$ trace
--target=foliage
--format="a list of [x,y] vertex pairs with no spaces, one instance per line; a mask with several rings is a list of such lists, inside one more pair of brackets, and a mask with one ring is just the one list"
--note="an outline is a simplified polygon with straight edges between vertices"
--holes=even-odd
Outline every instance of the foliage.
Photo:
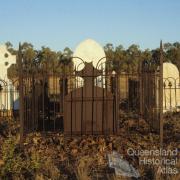
[[[22,48],[23,60],[25,63],[28,70],[35,71],[33,70],[40,71],[44,71],[50,73],[54,72],[55,73],[64,73],[71,72],[73,68],[73,64],[71,59],[73,52],[70,48],[66,47],[63,52],[59,51],[54,51],[47,47],[43,47],[39,50],[35,50],[32,44],[28,43],[29,42],[24,42],[21,46]],[[114,70],[118,73],[125,71],[130,73],[138,71],[138,66],[141,61],[154,59],[157,61],[159,57],[159,48],[151,50],[147,49],[141,50],[139,46],[135,44],[133,44],[126,49],[121,45],[114,47],[112,43],[107,43],[104,47],[105,52],[107,57],[107,68]],[[179,69],[180,67],[180,45],[179,41],[174,43],[164,43],[164,61],[172,62],[172,63],[176,64]],[[17,65],[14,65],[9,68],[8,72],[8,76],[11,80],[18,75],[18,69]],[[6,44],[10,52],[16,55],[18,51],[14,49],[11,43],[7,42]],[[38,64],[41,64],[40,69],[36,68]]]
[[2,156],[3,164],[0,170],[0,177],[3,179],[13,179],[20,178],[33,177],[36,171],[41,168],[42,160],[37,152],[32,153],[30,156],[26,155],[20,147],[18,142],[18,138],[14,136],[11,136],[3,143],[2,148]]
[[[146,60],[150,61],[149,60],[153,59],[156,61],[153,61],[158,63],[158,62],[160,54],[160,50],[159,48],[151,50],[147,49],[143,50],[142,51],[138,45],[134,44],[130,46],[126,49],[124,49],[122,45],[120,45],[115,48],[114,48],[113,44],[109,43],[104,47],[104,48],[108,61],[112,61],[113,65],[113,69],[117,72],[124,71],[132,72],[136,72],[138,70],[138,66],[141,61]],[[163,51],[164,62],[170,62],[176,64],[179,69],[180,69],[180,43],[178,42],[174,42],[176,43],[165,43],[164,46],[164,53]]]
[[7,70],[7,74],[8,78],[12,80],[13,82],[14,80],[14,79],[18,77],[18,68],[17,64],[12,64]]
[[[60,73],[66,71],[71,71],[72,69],[72,59],[71,61],[72,52],[67,46],[62,53],[59,51],[57,52],[52,50],[48,47],[44,47],[44,46],[39,50],[35,50],[32,44],[30,43],[24,42],[21,46],[21,50],[23,63],[25,71],[27,71],[23,73],[29,73],[33,74],[35,72],[45,72],[50,74],[55,73]],[[18,76],[19,68],[17,64],[12,64],[8,69],[8,78],[12,80],[16,79]],[[17,51],[15,50],[10,42],[7,42],[6,45],[8,48],[8,50],[12,53],[17,55]]]
[[[47,132],[46,135],[39,133],[31,133],[27,134],[22,149],[19,145],[19,137],[17,133],[12,133],[13,129],[18,132],[18,126],[13,120],[9,121],[0,120],[0,131],[4,132],[0,134],[0,159],[0,179],[13,179],[17,180],[22,179],[30,179],[43,180],[50,179],[55,180],[62,179],[100,179],[100,175],[105,179],[112,179],[116,180],[121,179],[125,179],[127,178],[116,176],[113,172],[109,173],[105,171],[108,167],[107,154],[112,152],[114,150],[121,154],[127,160],[137,168],[142,176],[141,179],[149,179],[153,177],[157,178],[160,175],[156,172],[158,168],[155,166],[149,168],[145,165],[139,165],[138,158],[128,156],[127,149],[131,148],[140,150],[152,148],[159,149],[159,135],[150,131],[150,128],[146,121],[142,119],[133,119],[133,117],[129,119],[126,117],[123,121],[119,122],[120,124],[119,130],[120,134],[109,136],[81,136],[80,138],[76,137],[67,138],[61,133],[53,133]],[[164,118],[164,145],[167,149],[171,149],[179,148],[179,127],[180,129],[179,113],[173,114],[165,114]],[[168,179],[179,179],[178,176],[172,176]],[[180,162],[178,158],[177,168],[180,168]]]
[[86,180],[84,179],[89,180],[91,180],[90,175],[90,169],[93,165],[93,164],[95,161],[96,160],[92,157],[88,156],[84,156],[80,158],[77,165],[76,176],[78,180]]
[[176,64],[179,69],[180,69],[180,43],[178,42],[174,42],[176,43],[166,43],[164,44],[165,54],[166,61],[172,62],[172,63]]
[[8,50],[12,55],[16,55],[17,54],[17,50],[14,49],[12,43],[8,41],[8,42],[5,43],[6,46]]

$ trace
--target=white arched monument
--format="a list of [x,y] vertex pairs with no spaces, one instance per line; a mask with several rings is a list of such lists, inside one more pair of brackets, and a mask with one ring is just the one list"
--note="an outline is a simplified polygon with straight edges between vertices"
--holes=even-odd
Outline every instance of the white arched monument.
[[164,62],[166,63],[163,63],[163,85],[164,83],[163,92],[163,106],[164,112],[177,110],[179,108],[180,104],[180,85],[179,87],[180,82],[179,75],[179,71],[177,67],[173,64],[168,62]]
[[[76,47],[76,48],[74,52],[73,57],[74,68],[78,71],[82,70],[84,68],[84,64],[83,61],[88,63],[92,62],[92,63],[95,69],[96,68],[101,70],[104,72],[105,72],[105,68],[106,56],[104,50],[101,46],[100,44],[99,44],[95,41],[91,39],[87,39],[83,41]],[[98,86],[103,87],[105,82],[103,77],[97,77],[99,78],[95,79],[95,82]],[[77,85],[78,87],[83,85],[83,81],[82,78],[79,77],[75,80],[77,81]]]
[[[12,64],[16,64],[16,56],[11,54],[7,49],[6,45],[0,45],[0,83],[1,87],[0,96],[0,111],[9,110],[13,108],[14,108],[16,102],[18,98],[18,93],[15,93],[15,88],[12,83],[10,79],[8,79],[7,74],[7,70]],[[17,106],[16,108],[18,108]]]

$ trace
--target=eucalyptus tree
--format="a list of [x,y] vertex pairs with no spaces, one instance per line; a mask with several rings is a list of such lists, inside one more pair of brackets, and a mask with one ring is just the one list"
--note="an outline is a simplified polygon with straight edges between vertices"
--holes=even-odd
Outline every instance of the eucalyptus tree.
[[58,65],[57,67],[58,61],[58,54],[54,51],[52,51],[49,47],[45,47],[43,46],[39,52],[39,59],[38,59],[40,64],[41,70],[42,71],[48,73],[53,73],[57,71]]
[[7,49],[12,55],[16,55],[17,54],[17,50],[15,49],[14,48],[11,42],[9,41],[8,40],[5,44],[7,48]]
[[122,47],[124,46],[120,45],[116,47],[114,53],[114,59],[113,63],[114,69],[117,73],[119,73],[126,70],[127,69],[125,61],[126,61],[126,50]]
[[141,51],[139,47],[139,45],[133,44],[126,50],[126,65],[127,63],[128,72],[137,72],[140,59],[141,59]]
[[165,43],[164,45],[165,55],[166,61],[171,62],[177,65],[177,66],[180,70],[180,43],[178,42],[174,42],[176,43]]
[[[36,55],[37,52],[34,49],[32,44],[25,42],[21,45],[22,55],[23,64],[25,65],[26,72],[31,70],[33,60]],[[13,82],[18,76],[18,70],[19,68],[17,63],[15,64],[13,64],[8,68],[7,73],[8,78],[12,80]],[[6,43],[7,48],[11,54],[17,55],[18,52],[19,51],[14,49],[12,44],[9,42]]]
[[73,51],[69,48],[67,46],[61,54],[59,60],[63,74],[67,74],[72,73],[73,69],[73,63],[72,59]]
[[106,55],[106,68],[109,72],[110,71],[114,70],[114,59],[115,57],[114,48],[113,44],[109,43],[108,43],[104,46],[104,50]]

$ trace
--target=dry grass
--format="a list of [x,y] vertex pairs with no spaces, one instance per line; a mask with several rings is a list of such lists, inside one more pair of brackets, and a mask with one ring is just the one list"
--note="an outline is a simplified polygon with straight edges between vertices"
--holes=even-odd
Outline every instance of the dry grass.
[[[124,156],[122,157],[132,164],[135,168],[139,170],[142,179],[163,180],[163,178],[157,171],[157,167],[150,167],[142,165],[138,166],[138,159],[128,157],[127,150],[130,147],[134,149],[147,149],[152,148],[159,149],[159,138],[158,134],[150,133],[147,124],[142,120],[139,121],[139,127],[136,128],[138,122],[131,120],[126,120],[121,124],[120,133],[118,136],[98,137],[92,136],[83,136],[80,138],[75,137],[68,139],[64,138],[64,135],[60,133],[52,134],[47,133],[45,137],[40,133],[36,133],[28,134],[25,140],[23,151],[27,157],[32,157],[33,152],[39,154],[40,159],[44,159],[41,168],[36,168],[33,178],[37,180],[56,179],[65,180],[69,179],[74,180],[84,180],[99,179],[100,175],[96,168],[97,165],[101,171],[104,167],[108,167],[107,158],[107,154],[115,150]],[[167,127],[166,131],[164,141],[165,139],[165,147],[169,149],[173,149],[180,146],[177,136],[179,128],[179,121],[178,118],[174,119],[169,119],[165,126]],[[0,128],[3,130],[0,135],[0,142],[4,143],[7,138],[6,135],[13,134],[18,130],[17,126],[11,123],[10,127]],[[104,179],[113,180],[127,180],[131,178],[117,176],[114,174],[109,174],[104,171]],[[172,180],[180,180],[180,174],[173,176],[166,176],[167,179]],[[2,151],[0,149],[0,167],[7,165],[1,158]],[[15,150],[14,155],[15,160],[18,154]],[[180,170],[180,161],[177,166]],[[36,163],[34,163],[32,167],[36,167]],[[170,130],[167,129],[172,126]]]

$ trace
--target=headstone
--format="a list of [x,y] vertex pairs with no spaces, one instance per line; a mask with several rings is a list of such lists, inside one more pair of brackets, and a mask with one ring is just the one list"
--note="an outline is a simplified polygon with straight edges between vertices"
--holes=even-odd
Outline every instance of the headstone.
[[0,110],[9,110],[13,108],[12,106],[15,106],[13,107],[18,108],[18,93],[15,93],[15,88],[12,83],[10,79],[8,79],[7,74],[7,70],[11,65],[16,63],[16,56],[11,54],[7,49],[6,45],[0,45],[0,84],[2,87],[2,89],[0,93]]
[[80,135],[87,134],[85,135],[94,134],[92,135],[113,134],[115,131],[115,127],[116,123],[115,123],[113,107],[114,98],[112,93],[107,91],[104,94],[104,88],[93,85],[93,79],[97,77],[102,74],[102,71],[93,67],[92,62],[89,63],[85,62],[85,67],[80,71],[78,71],[76,75],[83,78],[84,82],[84,86],[75,89],[65,96],[64,103],[64,133],[67,135]]
[[[104,51],[102,47],[95,41],[91,39],[86,39],[86,40],[82,42],[77,46],[73,55],[73,57],[78,57],[85,61],[89,63],[92,62],[94,67],[98,69],[101,69],[101,64],[105,62],[106,60],[106,56]],[[81,60],[77,58],[73,58],[74,65],[76,66],[77,70],[82,70],[84,66],[84,64],[80,64],[83,62]],[[97,64],[102,57],[103,59],[99,65]]]
[[179,87],[180,82],[179,75],[179,71],[177,67],[173,64],[168,62],[164,62],[166,63],[163,63],[163,85],[164,83],[163,91],[163,108],[164,112],[177,110],[177,109],[180,105],[180,85]]
[[112,134],[116,132],[116,125],[114,113],[114,98],[113,94],[109,91],[104,91],[105,83],[105,61],[106,63],[105,53],[102,47],[97,43],[94,40],[88,39],[79,44],[74,53],[73,57],[74,67],[76,71],[75,74],[75,82],[76,88],[74,88],[65,96],[64,101],[64,133],[67,135],[97,135]]
[[[91,63],[92,62],[94,68],[96,68],[103,71],[104,73],[102,74],[105,74],[105,68],[106,56],[104,51],[102,47],[95,41],[91,39],[86,39],[86,40],[80,43],[76,48],[73,55],[73,59],[74,67],[76,70],[77,71],[79,71],[83,69],[85,64],[83,62]],[[102,76],[95,78],[95,84],[99,86],[99,87],[103,87],[105,82],[104,78]],[[83,79],[79,77],[76,79],[77,83],[76,83],[78,87],[82,87],[83,85]]]

